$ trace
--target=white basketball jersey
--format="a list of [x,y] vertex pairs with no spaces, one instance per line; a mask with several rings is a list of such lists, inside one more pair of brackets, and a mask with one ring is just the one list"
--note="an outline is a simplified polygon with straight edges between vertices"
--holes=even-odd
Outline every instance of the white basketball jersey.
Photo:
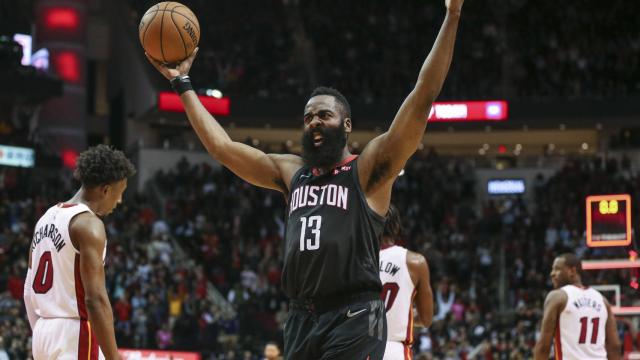
[[[32,299],[33,310],[41,318],[62,318],[87,319],[86,307],[84,301],[84,290],[80,276],[79,261],[79,252],[72,244],[69,233],[69,223],[74,216],[91,210],[84,204],[59,204],[48,209],[46,213],[39,219],[36,225],[31,245],[31,273],[33,294]],[[106,253],[106,242],[103,254],[103,260]]]
[[555,345],[556,359],[583,360],[607,359],[607,354],[605,348],[605,327],[608,317],[607,309],[602,295],[597,291],[591,288],[582,288],[572,285],[566,285],[560,289],[566,293],[568,298],[566,306],[560,315],[555,338]]
[[407,249],[399,246],[392,246],[380,251],[380,276],[383,287],[381,296],[386,308],[387,326],[388,330],[387,335],[387,341],[393,341],[402,342],[409,345],[413,342],[413,301],[415,294],[415,286],[411,278],[407,264]]

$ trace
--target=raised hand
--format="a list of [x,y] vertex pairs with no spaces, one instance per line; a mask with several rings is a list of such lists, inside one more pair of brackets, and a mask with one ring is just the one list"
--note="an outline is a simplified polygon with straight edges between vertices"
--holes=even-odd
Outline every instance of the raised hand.
[[462,6],[464,2],[464,0],[445,0],[445,4],[448,10],[458,13],[462,12],[461,11]]
[[187,58],[178,64],[174,67],[171,67],[161,62],[154,59],[145,52],[145,54],[150,63],[166,78],[170,80],[180,75],[187,75],[191,67],[199,49],[200,48],[195,48],[191,55]]

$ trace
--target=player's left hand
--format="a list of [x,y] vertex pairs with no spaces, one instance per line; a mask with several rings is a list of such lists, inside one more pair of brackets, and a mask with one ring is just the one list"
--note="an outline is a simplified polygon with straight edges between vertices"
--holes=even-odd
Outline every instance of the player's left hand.
[[181,75],[188,75],[189,71],[198,52],[199,48],[195,48],[191,55],[187,58],[179,63],[174,67],[169,66],[161,62],[154,59],[148,54],[145,51],[145,54],[149,61],[163,76],[169,80]]
[[456,13],[460,13],[464,0],[445,0],[445,4],[448,10]]

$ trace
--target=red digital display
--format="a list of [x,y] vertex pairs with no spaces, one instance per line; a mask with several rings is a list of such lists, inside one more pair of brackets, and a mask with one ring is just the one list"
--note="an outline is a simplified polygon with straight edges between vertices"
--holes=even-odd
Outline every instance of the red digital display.
[[432,105],[428,118],[432,122],[461,122],[484,121],[505,121],[508,117],[508,105],[506,101],[502,100],[496,101],[475,101],[453,102],[437,102]]
[[[227,97],[220,98],[204,96],[198,96],[198,97],[203,105],[211,114],[216,115],[225,116],[230,114],[230,99]],[[160,92],[158,100],[158,106],[161,111],[176,112],[184,112],[184,107],[180,99],[180,96],[172,92]]]
[[621,194],[619,195],[608,195],[588,196],[586,200],[586,229],[587,245],[591,247],[626,246],[631,243],[631,197],[627,194]]
[[64,166],[70,169],[74,169],[76,167],[77,159],[79,155],[77,151],[73,150],[63,150],[61,154],[62,161]]
[[79,58],[78,54],[72,51],[61,51],[54,54],[53,59],[56,72],[62,79],[68,82],[75,83],[79,82],[81,77],[81,67]]
[[78,30],[80,22],[80,17],[77,9],[66,7],[51,7],[53,8],[46,9],[44,13],[44,19],[45,25],[48,30],[60,30],[73,31]]

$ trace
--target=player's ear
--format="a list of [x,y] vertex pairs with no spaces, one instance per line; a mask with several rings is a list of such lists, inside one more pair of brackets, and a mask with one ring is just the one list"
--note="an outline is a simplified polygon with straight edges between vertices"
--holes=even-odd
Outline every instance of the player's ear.
[[110,184],[100,185],[100,191],[103,196],[107,196],[108,195],[110,190],[111,190],[111,186]]
[[351,118],[345,118],[343,121],[343,125],[346,133],[349,134],[352,132],[352,123]]

